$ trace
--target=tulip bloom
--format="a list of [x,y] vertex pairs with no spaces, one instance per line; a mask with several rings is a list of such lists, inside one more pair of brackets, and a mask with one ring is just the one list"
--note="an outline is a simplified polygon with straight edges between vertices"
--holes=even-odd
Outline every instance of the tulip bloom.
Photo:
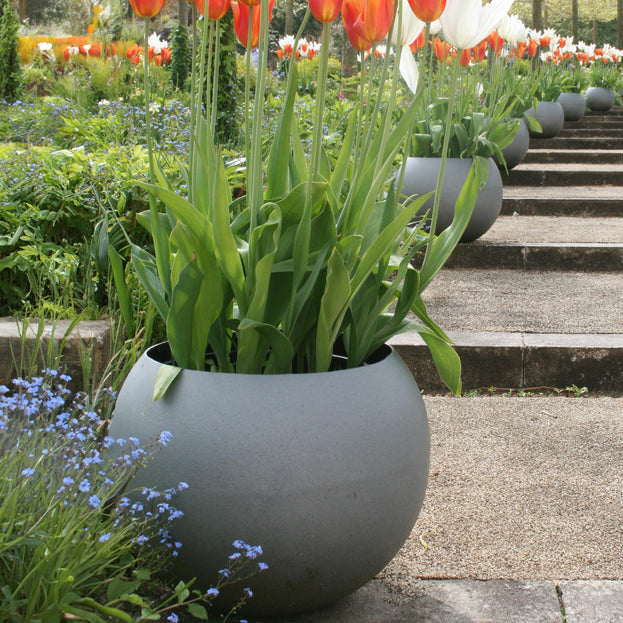
[[393,0],[360,0],[361,11],[353,25],[354,29],[360,37],[373,43],[382,41],[387,35],[392,23],[394,11],[394,4]]
[[333,22],[337,17],[342,9],[343,0],[308,0],[310,11],[314,18],[320,22],[325,23]]
[[446,8],[440,17],[440,21],[446,39],[455,47],[460,50],[472,48],[489,35],[499,24],[506,15],[514,0],[494,0],[483,6],[481,0],[447,0]]
[[504,39],[499,35],[497,31],[492,31],[489,35],[486,40],[491,48],[493,52],[495,52],[497,56],[500,56],[503,48],[504,43]]
[[[208,19],[219,20],[226,14],[230,4],[230,0],[208,0]],[[201,15],[205,16],[205,0],[194,0],[198,11]]]
[[342,19],[345,30],[351,44],[356,50],[363,51],[370,49],[373,43],[364,37],[360,36],[354,28],[354,24],[358,18],[361,12],[361,0],[344,0],[342,11]]
[[[257,7],[253,9],[252,27],[251,41],[248,40],[249,23],[251,8],[241,2],[232,1],[231,4],[234,20],[234,28],[238,39],[242,46],[252,48],[257,47],[259,41],[261,8]],[[269,0],[269,22],[272,18],[272,13],[274,5],[274,0]]]
[[529,39],[527,48],[529,57],[533,59],[536,55],[538,50],[538,43],[539,42],[534,39]]
[[451,50],[451,45],[437,37],[435,37],[433,46],[435,57],[436,55],[437,60],[442,61],[446,60]]
[[421,21],[428,22],[432,22],[439,19],[445,8],[446,4],[446,0],[409,0],[409,4],[413,12]]
[[145,18],[152,18],[159,14],[165,4],[165,0],[130,0],[131,7],[137,16]]

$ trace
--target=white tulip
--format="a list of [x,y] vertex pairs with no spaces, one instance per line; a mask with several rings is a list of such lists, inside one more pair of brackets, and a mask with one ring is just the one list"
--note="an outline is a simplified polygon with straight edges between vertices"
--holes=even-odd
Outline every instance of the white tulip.
[[481,0],[447,0],[445,11],[441,15],[440,20],[446,40],[452,45],[460,50],[472,48],[488,36],[492,31],[496,29],[500,22],[507,14],[514,0],[494,0],[483,6]]

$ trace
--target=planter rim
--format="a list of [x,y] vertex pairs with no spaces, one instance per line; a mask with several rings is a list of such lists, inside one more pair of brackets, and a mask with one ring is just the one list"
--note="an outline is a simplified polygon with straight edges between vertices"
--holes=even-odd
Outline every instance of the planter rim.
[[[221,375],[225,377],[229,377],[274,379],[288,377],[310,377],[314,375],[318,375],[317,379],[324,375],[332,375],[338,373],[353,373],[358,370],[367,369],[372,369],[382,364],[391,356],[399,357],[395,348],[389,344],[385,343],[374,352],[362,365],[351,368],[343,368],[321,372],[294,372],[270,374],[258,374],[204,370],[198,370],[186,368],[181,368],[182,372],[189,374],[203,374],[208,373],[212,375]],[[164,341],[151,346],[144,351],[143,355],[153,363],[163,365],[172,365],[179,368],[169,361],[171,354],[168,341]],[[334,358],[345,360],[345,356],[333,354]]]

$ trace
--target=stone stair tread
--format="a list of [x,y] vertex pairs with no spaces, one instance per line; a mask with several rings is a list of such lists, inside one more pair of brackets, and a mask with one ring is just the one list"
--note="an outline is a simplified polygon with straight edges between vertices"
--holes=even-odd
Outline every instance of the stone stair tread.
[[580,186],[554,186],[504,185],[503,192],[504,199],[570,200],[583,199],[589,200],[598,199],[603,199],[619,201],[623,201],[623,186],[606,185]]
[[582,218],[555,216],[517,216],[500,216],[489,230],[476,243],[482,244],[493,243],[521,243],[614,244],[623,247],[623,218],[611,217],[600,218],[596,217],[586,217]]
[[547,149],[535,147],[530,147],[528,153],[541,154],[551,154],[553,158],[558,154],[562,154],[573,153],[578,155],[579,157],[585,155],[602,155],[607,156],[613,154],[619,154],[623,155],[623,149],[590,149],[586,148],[582,149]]
[[443,269],[423,294],[430,316],[448,331],[571,334],[623,334],[623,280],[618,273],[590,273],[570,271],[531,271],[511,269],[448,269]]
[[622,173],[621,182],[623,186],[623,164],[615,163],[600,164],[596,163],[538,163],[522,162],[515,167],[512,171],[528,171],[567,172],[571,171],[586,172],[598,172],[609,171],[618,172]]

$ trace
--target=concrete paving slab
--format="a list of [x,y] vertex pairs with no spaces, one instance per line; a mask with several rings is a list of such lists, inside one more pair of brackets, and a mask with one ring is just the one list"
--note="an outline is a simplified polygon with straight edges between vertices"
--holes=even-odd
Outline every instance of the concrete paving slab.
[[559,587],[567,623],[621,623],[623,619],[623,583],[605,580],[596,580],[592,581],[561,581]]
[[597,333],[614,334],[623,333],[623,293],[621,274],[489,269],[443,269],[423,294],[430,316],[446,330],[476,332],[490,331],[509,332],[587,334]]
[[[450,581],[417,581],[399,590],[376,579],[334,606],[310,614],[284,619],[269,619],[275,623],[486,623],[563,623],[554,583],[543,581],[532,582],[498,581],[479,582],[466,580]],[[249,619],[249,623],[253,623],[259,619]]]
[[539,162],[546,163],[580,162],[589,163],[623,163],[623,150],[591,150],[587,149],[577,150],[547,149],[542,149],[537,148],[530,149],[524,160],[525,163],[535,163]]
[[409,586],[413,578],[448,579],[497,579],[518,580],[581,579],[586,580],[623,579],[621,544],[623,537],[623,398],[505,397],[475,397],[467,398],[424,396],[431,432],[431,464],[429,484],[422,511],[408,542],[380,575],[392,586]]

